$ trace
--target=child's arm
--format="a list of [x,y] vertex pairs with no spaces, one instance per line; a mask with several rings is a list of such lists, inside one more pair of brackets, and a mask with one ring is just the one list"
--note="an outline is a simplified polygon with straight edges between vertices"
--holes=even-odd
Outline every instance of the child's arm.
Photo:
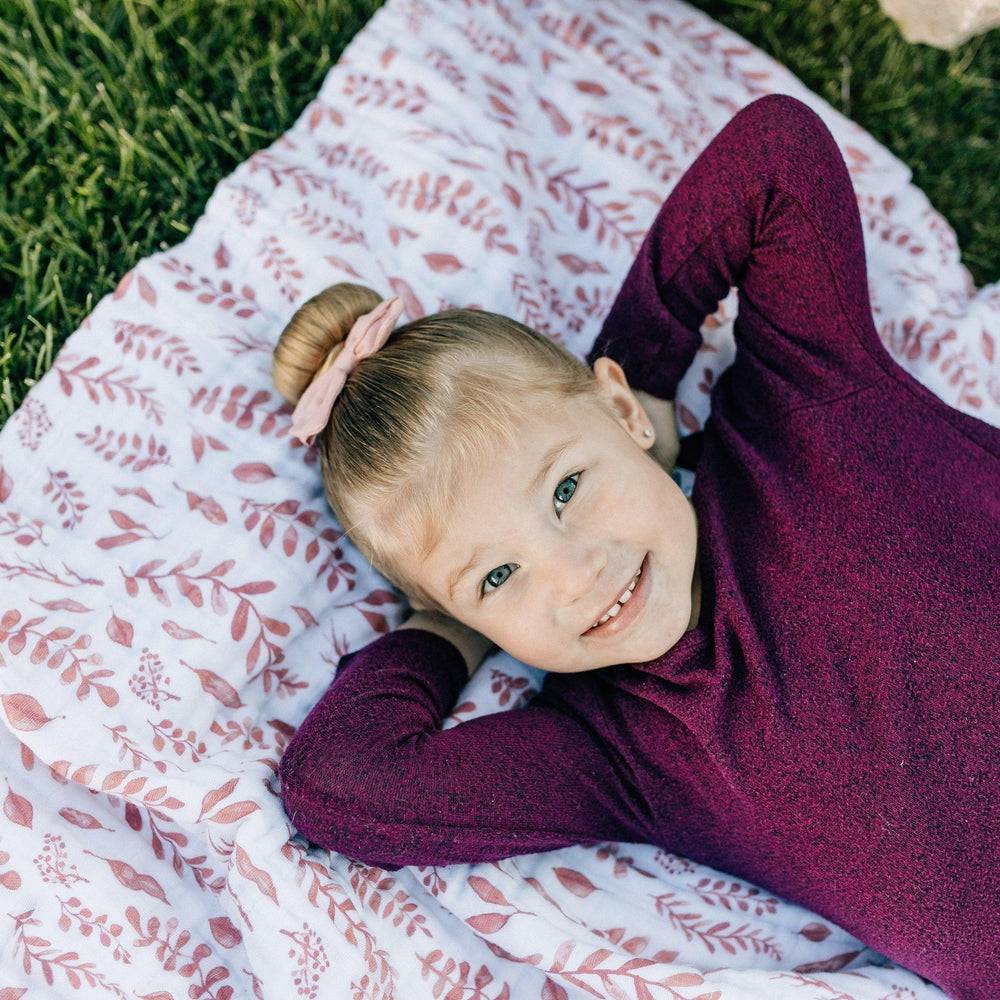
[[496,646],[491,641],[452,617],[431,610],[417,610],[412,613],[409,618],[396,627],[399,629],[418,628],[436,633],[447,639],[460,650],[467,667],[470,678],[484,658]]
[[600,733],[543,691],[527,706],[478,717],[444,730],[440,728],[468,679],[467,665],[457,647],[441,635],[417,628],[389,632],[360,650],[342,657],[336,678],[299,727],[280,761],[281,796],[292,824],[310,841],[359,861],[385,867],[489,861],[576,844],[592,844],[607,840],[645,842],[649,825],[644,800],[629,782],[628,767]]
[[876,357],[890,363],[871,316],[862,231],[856,196],[840,150],[822,118],[798,98],[773,93],[742,107],[699,154],[663,202],[586,359],[588,364],[607,354],[621,365],[631,386],[670,401],[702,342],[700,327],[734,285],[739,288],[739,312],[734,329],[737,351],[726,389],[749,416],[768,420],[799,405],[833,399],[878,380],[884,373]]

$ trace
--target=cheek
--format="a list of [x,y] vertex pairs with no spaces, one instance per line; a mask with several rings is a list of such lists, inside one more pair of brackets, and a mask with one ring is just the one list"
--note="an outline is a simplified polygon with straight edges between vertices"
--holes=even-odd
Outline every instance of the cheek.
[[[605,478],[593,494],[591,507],[595,520],[606,524],[609,518],[621,519],[630,515],[649,515],[663,508],[667,502],[667,493],[654,468],[652,476],[644,467],[630,467]],[[661,477],[666,474],[660,472]]]
[[622,470],[612,474],[605,474],[601,476],[600,484],[595,485],[589,499],[589,506],[595,518],[605,519],[624,507],[631,507],[634,497],[634,490],[629,487],[629,475],[626,471]]

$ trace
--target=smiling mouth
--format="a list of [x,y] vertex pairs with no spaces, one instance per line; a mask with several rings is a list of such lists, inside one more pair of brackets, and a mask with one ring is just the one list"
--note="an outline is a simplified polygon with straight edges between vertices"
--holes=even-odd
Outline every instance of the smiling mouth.
[[615,614],[587,628],[581,635],[585,636],[594,635],[602,635],[608,632],[614,632],[623,631],[631,623],[637,611],[641,614],[641,608],[645,603],[645,590],[648,583],[647,579],[649,570],[648,561],[649,553],[647,553],[633,578],[634,582],[629,599],[625,603],[621,604],[616,601],[612,606],[618,609]]

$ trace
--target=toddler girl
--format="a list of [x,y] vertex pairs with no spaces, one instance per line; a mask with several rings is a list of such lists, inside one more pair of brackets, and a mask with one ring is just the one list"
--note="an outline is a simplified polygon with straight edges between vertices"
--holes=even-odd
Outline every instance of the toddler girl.
[[[384,350],[364,356],[388,335],[401,304],[356,285],[337,285],[301,306],[277,344],[273,378],[292,403],[321,370],[294,426],[316,434],[328,502],[357,549],[420,610],[414,621],[341,658],[339,673],[291,740],[280,766],[283,802],[297,831],[321,846],[384,868],[478,862],[608,840],[654,844],[757,884],[822,915],[958,999],[993,997],[1000,988],[1000,430],[949,406],[896,364],[879,340],[871,315],[859,211],[844,159],[822,119],[794,97],[773,93],[743,107],[701,152],[662,205],[584,364],[553,342],[509,318],[478,310],[449,310],[393,329]],[[687,457],[697,474],[690,502],[652,452],[652,420],[641,400],[670,401],[701,343],[700,326],[733,285],[739,288],[735,359],[712,388],[710,419]],[[476,663],[493,644],[550,673],[529,705],[440,729]],[[337,347],[352,328],[351,352]]]

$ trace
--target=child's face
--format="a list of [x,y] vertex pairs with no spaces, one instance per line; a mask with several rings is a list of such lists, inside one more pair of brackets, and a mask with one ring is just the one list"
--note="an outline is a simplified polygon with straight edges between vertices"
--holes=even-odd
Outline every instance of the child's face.
[[[666,470],[646,454],[654,439],[641,433],[650,424],[617,363],[604,357],[595,364],[595,373],[611,412],[588,400],[572,400],[536,419],[490,474],[468,477],[445,535],[413,576],[450,614],[526,664],[552,672],[580,672],[614,664],[647,661],[662,655],[696,624],[700,586],[696,573],[697,526],[694,508]],[[619,634],[584,633],[630,583],[648,552],[646,601],[638,618]],[[551,447],[575,436],[580,439],[556,459],[534,490],[527,492]],[[477,546],[483,547],[466,573],[448,591],[455,574],[465,567]]]

